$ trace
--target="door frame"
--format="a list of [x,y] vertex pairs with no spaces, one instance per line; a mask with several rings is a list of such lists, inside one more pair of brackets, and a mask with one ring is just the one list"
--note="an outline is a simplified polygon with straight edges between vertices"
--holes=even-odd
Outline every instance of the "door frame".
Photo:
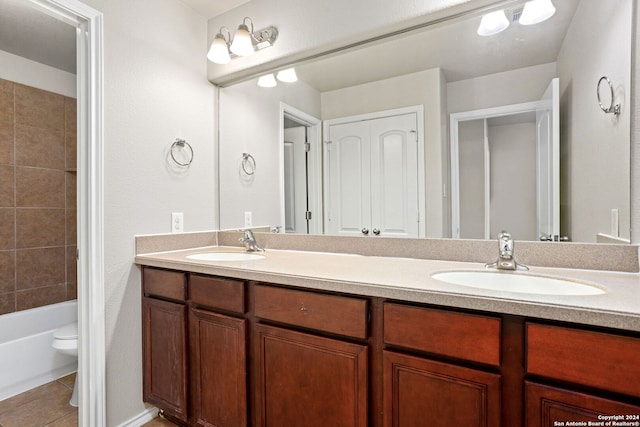
[[322,135],[321,120],[313,116],[283,102],[280,102],[279,117],[280,122],[279,137],[279,184],[280,192],[279,196],[280,212],[280,224],[279,233],[285,233],[285,188],[284,175],[285,171],[284,158],[284,118],[287,116],[309,127],[309,140],[311,149],[309,153],[308,172],[308,199],[309,203],[308,208],[312,213],[312,217],[309,223],[309,234],[320,234],[323,232],[322,185]]
[[[417,125],[418,171],[418,196],[419,220],[418,229],[419,233],[418,237],[422,238],[426,237],[426,212],[425,159],[424,135],[426,131],[424,128],[424,105],[415,105],[406,107],[361,114],[326,120],[323,121],[323,134],[326,138],[323,142],[322,153],[323,162],[322,169],[322,177],[324,181],[328,171],[327,157],[324,153],[327,142],[326,136],[329,135],[329,126],[383,118],[414,113],[416,114]],[[327,207],[324,205],[324,226],[326,231],[328,227],[326,222],[328,217]],[[323,192],[324,200],[328,200],[328,190],[325,185]]]
[[104,229],[103,126],[103,14],[77,0],[29,0],[36,9],[77,28],[76,46],[77,52],[77,191],[78,227],[77,231],[78,277],[78,349],[79,425],[101,427],[106,425],[105,359],[106,355],[105,335],[104,270]]
[[[451,235],[453,239],[460,239],[460,206],[459,159],[459,124],[466,121],[478,120],[487,119],[522,113],[535,112],[541,101],[533,101],[531,102],[521,103],[483,109],[454,113],[450,113],[450,166],[451,170],[450,174],[451,216]],[[485,167],[488,160],[488,154],[485,152]],[[485,149],[486,151],[487,142],[485,142]],[[486,217],[485,219],[485,229],[486,227]]]

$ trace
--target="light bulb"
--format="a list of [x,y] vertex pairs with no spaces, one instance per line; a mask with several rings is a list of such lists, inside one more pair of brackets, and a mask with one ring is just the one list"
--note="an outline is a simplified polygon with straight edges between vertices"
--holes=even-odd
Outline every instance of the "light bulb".
[[504,10],[497,11],[486,14],[483,16],[479,27],[477,33],[482,36],[487,36],[496,34],[504,30],[509,26],[509,22],[505,14]]
[[232,43],[230,47],[231,52],[239,56],[249,56],[253,54],[254,50],[252,43],[251,37],[247,25],[241,24],[236,32]]
[[279,81],[286,82],[293,82],[297,81],[297,76],[295,70],[295,68],[290,68],[278,72],[277,74],[277,78]]
[[226,42],[222,34],[218,34],[214,39],[208,52],[207,57],[212,62],[219,64],[228,64],[231,60],[228,47]]
[[551,1],[552,0],[534,0],[526,3],[518,22],[523,25],[533,25],[545,21],[554,15],[556,10]]
[[277,84],[276,80],[273,74],[268,74],[260,77],[257,82],[258,86],[263,87],[275,87]]

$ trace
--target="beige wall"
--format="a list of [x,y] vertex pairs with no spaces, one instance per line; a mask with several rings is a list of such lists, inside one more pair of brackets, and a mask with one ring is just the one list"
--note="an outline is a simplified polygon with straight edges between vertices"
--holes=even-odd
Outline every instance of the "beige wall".
[[[140,269],[134,264],[134,235],[170,232],[171,212],[183,212],[185,231],[212,230],[217,222],[217,204],[215,190],[217,163],[214,142],[214,88],[206,79],[207,24],[205,18],[179,0],[85,0],[87,4],[104,13],[104,233],[106,360],[106,414],[108,426],[117,426],[140,414],[146,407],[142,401],[141,325]],[[193,146],[195,159],[187,170],[174,168],[167,160],[168,148],[178,136],[185,139]]]
[[521,103],[539,100],[544,93],[550,82],[556,75],[556,63],[549,63],[530,67],[502,72],[476,78],[447,83],[447,108],[449,113],[461,112]]
[[328,92],[321,93],[322,119],[324,120],[379,111],[416,105],[424,105],[424,118],[426,213],[426,236],[435,238],[447,235],[448,231],[444,215],[446,214],[443,187],[449,169],[443,167],[447,158],[444,123],[442,107],[442,99],[446,98],[443,74],[440,69],[433,69]]
[[[620,209],[620,236],[629,238],[630,224],[630,197],[629,188],[630,176],[629,149],[631,84],[630,80],[631,22],[631,2],[625,1],[602,2],[597,0],[581,1],[565,38],[557,63],[561,95],[561,154],[562,210],[561,233],[575,241],[594,242],[597,233],[610,233],[610,209]],[[604,114],[599,108],[595,92],[598,79],[605,75],[609,77],[615,89],[616,97],[622,104],[622,112],[618,118],[611,114]],[[592,30],[605,27],[607,31]],[[606,86],[602,93],[608,95]]]
[[[281,225],[281,207],[279,197],[281,193],[280,169],[281,163],[280,130],[282,126],[280,119],[280,102],[284,103],[316,118],[320,119],[320,93],[301,81],[293,83],[281,83],[272,88],[264,88],[257,86],[255,79],[220,89],[220,127],[219,158],[226,160],[220,162],[220,229],[239,228],[244,227],[244,212],[248,211],[252,212],[254,226],[268,226]],[[249,153],[256,159],[256,173],[249,177],[240,173],[240,162],[243,153]]]

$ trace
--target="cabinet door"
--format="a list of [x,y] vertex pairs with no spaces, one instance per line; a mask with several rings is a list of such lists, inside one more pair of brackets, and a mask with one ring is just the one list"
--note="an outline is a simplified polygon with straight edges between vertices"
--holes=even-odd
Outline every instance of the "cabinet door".
[[192,418],[197,426],[239,427],[247,425],[246,341],[246,320],[235,318],[197,309],[191,309],[189,316],[191,371],[191,408]]
[[186,307],[182,304],[163,301],[145,297],[142,301],[143,319],[143,365],[144,372],[143,389],[144,401],[152,404],[181,420],[187,420],[187,381],[188,377],[187,364],[186,319]]
[[[551,387],[529,382],[526,382],[525,388],[526,404],[525,427],[548,427],[564,425],[569,421],[589,423],[589,421],[596,422],[603,421],[599,416],[616,415],[624,417],[620,421],[625,421],[624,415],[640,416],[640,407],[598,397],[584,393],[575,392],[559,388]],[[638,418],[631,418],[631,421],[636,422],[640,421]]]
[[420,427],[424,426],[437,427],[465,426],[470,427],[500,427],[500,375],[396,353],[384,351],[383,358],[385,427]]
[[367,346],[324,338],[263,325],[255,325],[256,373],[256,426],[280,427],[289,426],[322,427],[332,426],[351,427],[367,427]]

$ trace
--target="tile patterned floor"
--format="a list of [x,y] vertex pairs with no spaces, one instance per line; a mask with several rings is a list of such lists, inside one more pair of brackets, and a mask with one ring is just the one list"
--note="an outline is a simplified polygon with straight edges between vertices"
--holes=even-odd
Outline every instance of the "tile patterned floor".
[[75,374],[71,374],[56,381],[51,382],[10,398],[0,401],[0,427],[78,427],[78,409],[68,404],[75,379]]
[[[75,373],[56,380],[0,402],[0,427],[78,427],[78,409],[69,405],[69,401],[75,381]],[[141,427],[176,427],[177,425],[158,417]]]

